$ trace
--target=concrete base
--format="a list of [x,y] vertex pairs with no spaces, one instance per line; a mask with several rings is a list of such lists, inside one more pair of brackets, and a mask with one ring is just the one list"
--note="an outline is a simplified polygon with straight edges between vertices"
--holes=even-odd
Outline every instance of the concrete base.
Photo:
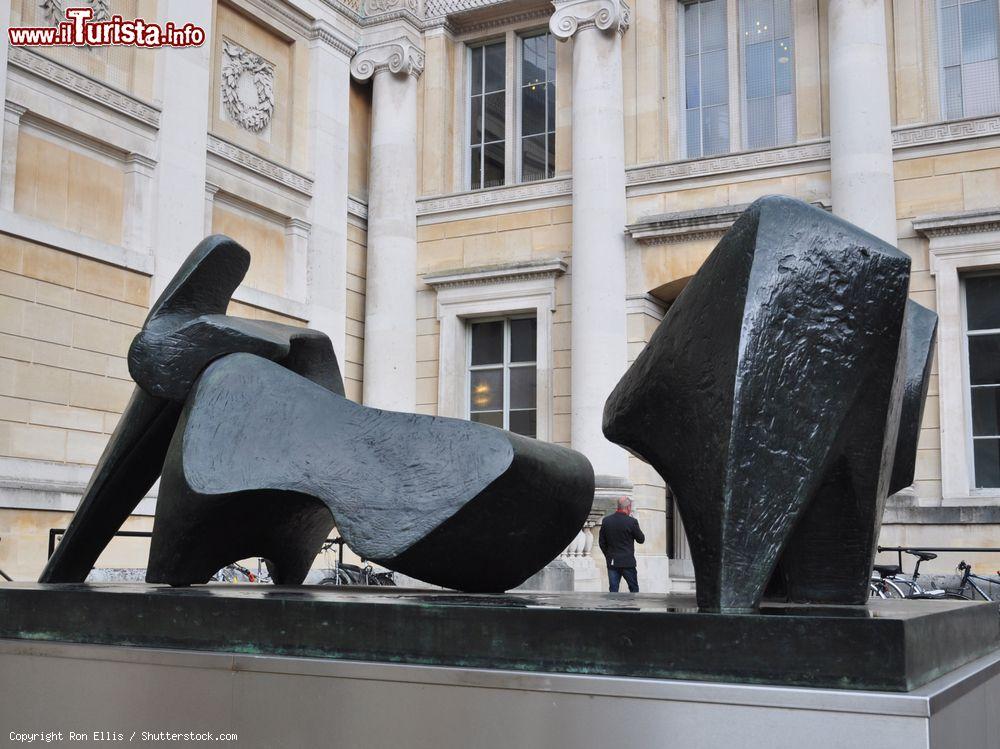
[[[909,693],[866,692],[400,665],[332,660],[0,640],[0,724],[6,733],[63,732],[56,745],[69,745],[69,734],[122,733],[122,741],[151,741],[143,732],[235,733],[239,747],[476,747],[480,749],[605,746],[770,749],[842,749],[869,746],[885,749],[996,749],[1000,744],[1000,652],[978,660]],[[170,745],[194,745],[182,738]]]

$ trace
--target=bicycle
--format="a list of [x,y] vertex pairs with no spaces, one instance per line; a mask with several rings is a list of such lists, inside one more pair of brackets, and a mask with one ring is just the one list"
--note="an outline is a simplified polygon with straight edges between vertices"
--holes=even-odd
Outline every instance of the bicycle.
[[[996,585],[1000,585],[1000,579],[995,579],[973,574],[971,565],[962,560],[958,566],[958,570],[962,573],[962,577],[959,587],[954,593],[955,596],[968,600],[975,600],[975,593],[978,593],[981,598],[986,601],[994,601],[976,582],[978,581]],[[973,591],[967,594],[967,588],[971,587]],[[1000,576],[1000,571],[997,572],[998,576]]]
[[[360,574],[360,569],[354,565],[343,564],[343,539],[339,537],[334,539],[328,539],[322,546],[321,551],[327,564],[327,569],[334,569],[333,576],[320,579],[319,585],[353,585],[358,584],[353,573],[356,571]],[[331,565],[329,559],[333,545],[339,545],[338,556]]]
[[[938,558],[936,553],[915,549],[897,548],[898,564],[874,565],[869,587],[871,597],[887,598],[928,599],[955,598],[963,596],[943,589],[924,589],[918,582],[920,564]],[[902,553],[907,553],[917,558],[912,575],[909,579],[903,576]]]
[[237,563],[232,563],[219,570],[216,574],[212,576],[211,581],[235,584],[247,582],[253,583],[257,581],[256,575],[248,569]]

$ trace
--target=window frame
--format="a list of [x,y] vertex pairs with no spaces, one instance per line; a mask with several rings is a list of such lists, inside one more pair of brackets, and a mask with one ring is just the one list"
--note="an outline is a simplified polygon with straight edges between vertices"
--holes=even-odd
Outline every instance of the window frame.
[[[933,24],[932,56],[928,59],[933,65],[937,88],[934,104],[937,108],[939,121],[948,122],[994,116],[1000,113],[1000,6],[997,0],[993,0],[996,13],[995,17],[997,21],[996,32],[997,58],[995,58],[998,70],[998,105],[994,111],[975,115],[967,115],[964,91],[962,91],[962,114],[957,117],[949,117],[947,110],[947,95],[942,54],[943,7],[940,0],[933,0]],[[961,47],[959,51],[960,58],[958,66],[960,75],[964,76],[964,69],[967,64],[962,59]],[[961,13],[959,13],[959,43],[961,46]],[[960,0],[956,0],[955,6],[959,8],[965,3]]]
[[[748,99],[746,98],[747,82],[747,72],[745,62],[745,53],[746,45],[741,35],[742,29],[742,20],[741,5],[748,0],[739,0],[736,4],[736,31],[739,78],[738,91],[739,109],[740,111],[738,141],[742,150],[749,151],[757,151],[792,146],[798,142],[798,109],[797,70],[798,52],[796,38],[796,0],[789,0],[791,41],[792,45],[791,91],[794,117],[793,126],[794,135],[791,140],[783,143],[777,142],[768,146],[750,147],[749,142],[749,132]],[[770,96],[775,110],[775,136],[777,133],[777,92]],[[772,75],[772,85],[777,77]],[[776,0],[771,0],[772,9]],[[772,43],[777,43],[778,39],[772,39]]]
[[[553,36],[547,26],[525,29],[519,29],[513,33],[516,40],[516,50],[514,63],[514,87],[517,93],[514,112],[515,128],[515,175],[514,184],[533,184],[556,178],[555,164],[552,165],[552,176],[528,181],[523,180],[523,142],[521,101],[523,54],[523,43],[525,39],[540,36]],[[551,130],[553,141],[553,159],[555,159],[556,126],[553,121]],[[551,85],[558,96],[558,89],[557,80],[546,81],[546,85]],[[558,64],[554,68],[555,75],[558,79]],[[546,129],[544,133],[547,137],[550,130]],[[548,115],[546,107],[546,120]]]
[[[466,419],[472,421],[471,397],[472,372],[479,370],[495,370],[499,367],[502,371],[503,391],[503,402],[501,407],[502,421],[502,429],[509,430],[510,410],[510,369],[534,368],[536,377],[535,392],[535,403],[536,425],[535,432],[536,438],[538,433],[538,366],[539,348],[538,319],[533,311],[521,313],[465,318],[466,334],[466,380],[465,385]],[[472,324],[503,322],[503,344],[502,361],[498,364],[472,365]],[[531,319],[536,322],[535,345],[535,359],[529,362],[510,362],[511,338],[511,321]]]
[[[501,32],[486,36],[472,36],[467,39],[460,39],[459,47],[464,73],[464,83],[459,87],[461,106],[462,137],[459,142],[462,149],[460,185],[463,191],[476,192],[525,184],[536,184],[560,177],[553,164],[553,177],[523,182],[522,177],[522,147],[520,90],[522,43],[523,38],[552,33],[546,25],[540,25],[536,21],[528,25],[511,27]],[[472,155],[470,102],[472,95],[472,49],[504,41],[506,60],[504,78],[505,82],[504,185],[473,187],[471,177]],[[551,82],[559,96],[559,72],[556,64],[556,80]],[[555,113],[558,120],[558,105]],[[557,131],[553,128],[553,139]]]
[[[981,493],[988,496],[1000,493],[1000,486],[977,487],[974,446],[976,437],[974,436],[972,402],[971,365],[969,347],[970,336],[983,335],[994,335],[1000,333],[1000,328],[986,329],[978,329],[974,332],[970,331],[968,322],[967,281],[972,278],[993,276],[1000,278],[1000,268],[974,269],[958,273],[961,317],[961,335],[963,387],[964,393],[963,403],[965,414],[965,428],[964,438],[966,445],[967,465],[970,491],[974,494]],[[991,436],[984,436],[980,439],[989,439]]]

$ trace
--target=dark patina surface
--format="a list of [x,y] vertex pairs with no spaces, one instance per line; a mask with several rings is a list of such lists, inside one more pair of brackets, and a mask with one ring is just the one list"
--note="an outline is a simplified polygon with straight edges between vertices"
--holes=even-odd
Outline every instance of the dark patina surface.
[[757,614],[698,613],[693,597],[586,593],[480,595],[423,590],[217,585],[182,590],[142,584],[67,584],[16,583],[0,586],[0,638],[328,658],[493,669],[895,691],[908,691],[999,647],[1000,627],[996,604],[982,602],[877,600],[866,606],[764,605]]

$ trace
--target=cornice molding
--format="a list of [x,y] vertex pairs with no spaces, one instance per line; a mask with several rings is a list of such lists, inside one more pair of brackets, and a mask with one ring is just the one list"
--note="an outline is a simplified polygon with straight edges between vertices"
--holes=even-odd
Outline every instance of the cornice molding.
[[[750,204],[737,204],[648,216],[635,223],[626,226],[625,232],[639,243],[645,245],[654,245],[674,243],[722,236]],[[830,205],[819,200],[810,204],[830,211]]]
[[390,41],[360,48],[351,61],[351,74],[356,80],[363,81],[373,77],[377,72],[386,70],[394,74],[410,75],[416,78],[422,73],[424,66],[424,51],[407,38],[399,38]]
[[366,203],[349,195],[347,199],[348,214],[367,221],[368,215],[368,209]]
[[312,194],[313,182],[310,178],[270,160],[253,153],[215,135],[208,134],[208,152],[308,196]]
[[553,279],[564,274],[568,268],[567,263],[559,257],[520,263],[514,263],[444,271],[426,275],[423,281],[437,291],[445,289],[488,285],[520,283],[525,281],[536,280]]
[[417,200],[417,216],[513,203],[547,197],[572,195],[572,181],[568,178],[556,178],[537,182],[526,183],[489,189],[463,192],[448,195],[425,198]]
[[601,31],[624,33],[630,24],[630,7],[622,0],[552,0],[555,10],[550,19],[549,28],[558,40],[565,41],[573,37],[579,29],[594,27]]
[[630,186],[656,182],[677,180],[691,177],[754,169],[765,167],[829,159],[830,155],[829,141],[824,140],[767,150],[742,152],[704,159],[632,167],[626,170],[626,183]]
[[358,49],[358,44],[352,40],[345,38],[334,26],[319,18],[308,31],[308,38],[312,41],[321,43],[342,54],[349,58],[354,56]]
[[1000,206],[991,208],[981,209],[951,214],[936,214],[915,218],[912,223],[914,230],[928,239],[933,239],[1000,231]]
[[9,63],[69,91],[106,107],[150,127],[158,129],[160,117],[159,109],[128,94],[67,67],[26,48],[11,46],[8,52]]
[[907,126],[894,129],[892,133],[892,141],[894,150],[936,143],[995,135],[1000,134],[1000,116],[978,118],[936,123],[928,125]]

